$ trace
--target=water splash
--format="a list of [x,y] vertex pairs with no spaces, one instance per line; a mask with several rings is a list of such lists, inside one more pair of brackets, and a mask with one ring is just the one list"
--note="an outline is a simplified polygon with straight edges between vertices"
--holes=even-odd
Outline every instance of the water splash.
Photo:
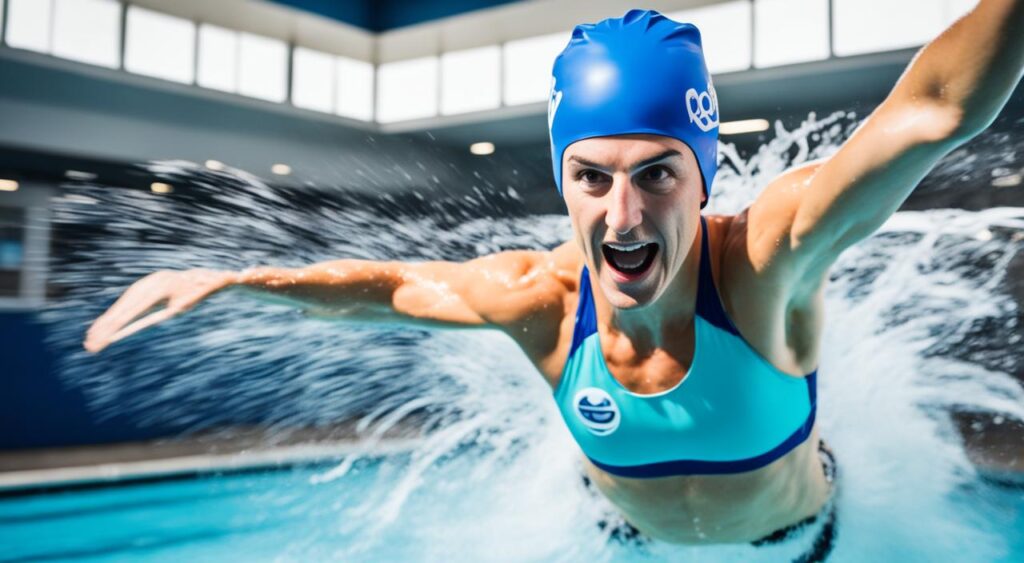
[[[329,323],[227,292],[190,314],[94,356],[68,352],[62,377],[85,391],[97,413],[132,417],[138,424],[175,425],[183,430],[256,421],[281,429],[358,418],[368,457],[387,432],[406,425],[423,436],[412,452],[383,459],[364,499],[342,502],[336,486],[360,471],[361,456],[353,455],[311,478],[321,494],[307,501],[323,518],[279,549],[282,559],[376,559],[400,547],[419,558],[535,561],[622,560],[784,560],[807,548],[808,537],[789,545],[756,549],[746,546],[687,548],[655,544],[640,548],[607,542],[611,530],[596,523],[615,517],[610,506],[581,486],[578,451],[561,422],[545,384],[510,340],[499,333],[428,331]],[[1009,373],[1020,366],[1009,345],[1020,335],[1016,304],[1005,292],[1005,272],[1024,241],[1024,208],[1000,208],[976,212],[945,210],[896,214],[876,235],[845,253],[833,270],[826,296],[828,318],[820,369],[820,425],[838,455],[842,474],[837,561],[880,559],[936,560],[955,550],[961,560],[996,560],[1021,551],[1019,503],[984,490],[946,414],[953,409],[997,412],[1024,420],[1024,393]],[[56,223],[84,236],[69,242],[71,257],[55,269],[56,281],[71,289],[46,312],[59,345],[76,350],[86,324],[133,279],[160,268],[208,267],[236,269],[259,264],[293,266],[337,258],[456,260],[511,248],[551,248],[571,236],[567,219],[558,216],[482,215],[474,205],[417,199],[427,213],[401,205],[392,196],[354,206],[345,192],[305,194],[278,191],[237,170],[213,172],[175,161],[150,167],[157,175],[188,186],[174,197],[76,184],[54,201]],[[776,122],[775,137],[747,160],[725,144],[711,212],[740,211],[781,170],[832,154],[857,124],[854,114],[839,112],[820,120],[813,115],[791,132]],[[966,361],[960,352],[976,344],[978,323],[1005,329],[1006,344],[992,347],[984,362]],[[973,169],[1005,164],[1006,154],[995,149],[974,156]]]

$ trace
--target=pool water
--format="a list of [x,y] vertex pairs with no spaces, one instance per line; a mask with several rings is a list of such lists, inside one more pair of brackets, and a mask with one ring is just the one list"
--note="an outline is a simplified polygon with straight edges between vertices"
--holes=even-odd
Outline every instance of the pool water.
[[[389,474],[409,461],[401,455],[388,459],[362,459],[340,479],[324,479],[332,464],[252,473],[226,474],[0,499],[0,561],[88,560],[95,561],[544,561],[635,561],[668,560],[776,561],[793,559],[808,549],[813,536],[805,533],[779,546],[762,547],[736,546],[695,548],[616,542],[598,525],[601,518],[614,518],[608,508],[583,493],[578,483],[566,483],[561,495],[549,497],[547,509],[511,499],[509,486],[476,483],[476,494],[465,495],[458,482],[445,482],[472,468],[465,464],[441,464],[427,473],[434,483],[409,499],[401,523],[382,527],[372,514],[379,507],[376,492],[387,483]],[[955,548],[956,561],[1020,561],[1024,551],[1024,492],[983,485],[951,495],[948,508],[986,520],[985,527],[1004,536],[1006,544],[947,545],[942,536],[916,529],[915,523],[898,521],[898,512],[879,507],[866,530],[861,520],[844,518],[852,509],[840,498],[837,547],[831,561],[941,561]],[[537,486],[525,483],[521,491],[533,497]],[[554,523],[556,530],[542,529]]]
[[[373,473],[353,474],[346,481],[320,488],[310,485],[311,468],[252,474],[226,475],[49,494],[0,501],[0,561],[22,561],[68,559],[136,560],[267,560],[286,554],[295,537],[315,537],[309,531],[333,527],[329,515],[333,504],[357,501]],[[336,526],[337,533],[328,535],[340,545],[352,542],[341,526]]]

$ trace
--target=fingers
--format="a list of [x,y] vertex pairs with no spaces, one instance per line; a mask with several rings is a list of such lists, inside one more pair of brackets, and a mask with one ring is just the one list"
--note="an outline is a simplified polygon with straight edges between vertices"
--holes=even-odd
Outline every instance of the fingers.
[[114,341],[112,336],[136,319],[143,317],[159,305],[168,303],[168,297],[164,286],[168,285],[167,277],[161,272],[146,277],[132,285],[106,312],[96,319],[87,331],[84,346],[89,352],[98,352]]
[[153,307],[166,299],[166,293],[161,286],[166,285],[165,277],[158,273],[142,279],[131,286],[125,292],[110,308],[95,321],[89,331],[104,331],[113,332],[144,314]]
[[214,292],[227,286],[232,278],[230,273],[205,270],[191,270],[184,272],[158,272],[145,277],[134,284],[103,314],[97,318],[88,330],[83,344],[86,350],[94,353],[121,339],[190,309]]
[[111,336],[110,331],[106,331],[94,334],[89,334],[84,344],[85,349],[92,353],[98,352],[115,342],[116,342],[144,329],[169,319],[178,314],[181,310],[169,308],[165,308],[142,318],[115,332]]
[[83,344],[87,351],[94,352],[98,352],[114,341],[113,337],[117,332],[122,330],[132,322],[146,318],[150,315],[165,310],[157,304],[124,320],[116,322],[112,319],[99,319],[87,330],[85,340]]

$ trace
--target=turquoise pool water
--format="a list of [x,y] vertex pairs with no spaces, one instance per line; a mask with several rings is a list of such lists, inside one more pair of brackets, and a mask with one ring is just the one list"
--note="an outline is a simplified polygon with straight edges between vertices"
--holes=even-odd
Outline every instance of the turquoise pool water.
[[[528,519],[551,523],[549,514],[524,514],[515,502],[477,504],[471,495],[449,496],[463,487],[451,480],[471,468],[464,463],[442,464],[429,472],[434,484],[410,498],[401,518],[384,528],[364,509],[380,510],[375,494],[408,460],[401,457],[388,460],[361,460],[340,479],[329,479],[332,465],[236,474],[226,474],[0,499],[0,561],[570,561],[589,560],[612,561],[786,561],[799,556],[813,538],[805,534],[784,545],[765,548],[738,546],[696,548],[615,542],[598,526],[599,520],[610,515],[592,498],[577,505],[597,510],[565,510],[567,501],[577,503],[585,496],[577,482],[565,482],[562,496],[550,498],[550,512],[566,519],[555,533],[532,527]],[[919,536],[908,541],[890,528],[916,529],[915,522],[895,522],[883,511],[878,512],[873,531],[846,517],[853,506],[840,504],[838,541],[831,561],[935,561],[942,552],[928,546],[942,545],[941,530],[919,531]],[[1008,539],[1007,545],[963,545],[956,552],[955,561],[1019,561],[1024,559],[1024,493],[981,484],[976,489],[959,491],[949,499],[949,506],[988,520],[986,527]],[[481,501],[492,499],[496,483],[489,484],[474,499]],[[537,487],[526,484],[523,493],[534,494]]]
[[[366,493],[365,483],[373,477],[372,468],[329,485],[315,486],[309,481],[316,469],[304,468],[245,474],[211,476],[75,491],[0,500],[0,561],[75,560],[131,561],[185,561],[270,560],[291,554],[304,560],[316,553],[327,554],[335,547],[353,543],[352,535],[330,517],[337,505],[359,502]],[[393,550],[376,554],[383,558],[399,560],[412,556],[396,544]],[[326,539],[311,547],[303,545],[308,541]]]

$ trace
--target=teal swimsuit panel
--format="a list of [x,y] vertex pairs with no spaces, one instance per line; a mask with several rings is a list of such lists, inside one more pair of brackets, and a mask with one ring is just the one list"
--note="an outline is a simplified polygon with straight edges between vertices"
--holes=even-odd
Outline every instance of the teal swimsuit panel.
[[657,394],[643,395],[630,392],[611,375],[601,351],[588,272],[583,268],[572,349],[554,397],[568,428],[587,457],[603,470],[624,477],[649,478],[676,475],[739,473],[766,466],[804,442],[813,428],[816,411],[816,371],[801,378],[785,374],[770,364],[746,342],[725,313],[712,279],[706,224],[702,216],[702,240],[695,328],[695,349],[691,367],[679,385]]

